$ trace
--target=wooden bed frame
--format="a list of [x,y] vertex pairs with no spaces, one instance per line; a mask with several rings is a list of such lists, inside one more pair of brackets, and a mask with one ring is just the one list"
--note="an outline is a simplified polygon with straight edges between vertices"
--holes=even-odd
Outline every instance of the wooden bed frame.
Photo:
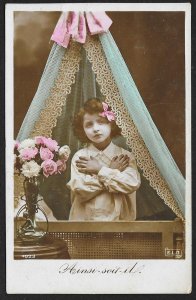
[[[71,258],[80,259],[111,259],[109,258],[122,259],[124,258],[129,259],[182,259],[185,257],[184,232],[184,223],[178,218],[173,221],[133,221],[129,222],[125,221],[119,222],[92,222],[58,221],[49,222],[49,230],[48,235],[56,239],[66,240]],[[42,227],[46,224],[40,221],[38,226]]]

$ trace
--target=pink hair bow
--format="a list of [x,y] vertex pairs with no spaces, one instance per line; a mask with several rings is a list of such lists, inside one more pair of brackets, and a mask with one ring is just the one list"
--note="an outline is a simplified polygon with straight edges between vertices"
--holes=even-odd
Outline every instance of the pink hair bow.
[[108,110],[108,105],[104,102],[102,102],[103,107],[104,111],[102,113],[98,114],[103,117],[107,117],[108,121],[110,121],[115,120],[115,116],[113,112]]
[[71,38],[76,41],[81,43],[85,43],[87,31],[86,22],[91,35],[107,32],[113,21],[107,16],[105,12],[85,12],[87,13],[81,12],[63,12],[60,17],[58,21],[54,31],[51,37],[51,40],[64,47],[67,48]]

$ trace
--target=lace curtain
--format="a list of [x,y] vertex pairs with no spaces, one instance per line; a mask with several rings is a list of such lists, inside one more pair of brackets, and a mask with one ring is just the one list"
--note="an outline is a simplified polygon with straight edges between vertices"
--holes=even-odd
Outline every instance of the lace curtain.
[[[110,68],[116,85],[130,116],[146,146],[156,166],[155,167],[148,157],[146,161],[147,167],[147,171],[145,175],[149,180],[152,186],[156,189],[159,194],[163,192],[166,196],[162,195],[163,199],[168,198],[167,204],[170,205],[177,213],[176,201],[182,213],[185,214],[185,181],[180,171],[168,149],[152,119],[143,101],[127,67],[119,50],[111,34],[107,33],[99,36],[106,59],[106,61]],[[156,169],[158,169],[166,184],[159,179],[154,177],[160,177]],[[168,186],[175,200],[173,201],[166,186]],[[149,174],[151,169],[153,174]],[[138,146],[136,151],[139,151]],[[145,167],[140,166],[145,170]],[[160,183],[158,188],[158,182]]]
[[[72,155],[82,146],[78,140],[74,137],[71,124],[74,115],[80,108],[86,100],[92,97],[96,97],[107,102],[107,98],[103,89],[103,84],[100,84],[98,77],[92,65],[100,60],[97,54],[90,58],[90,52],[87,48],[93,49],[89,41],[86,48],[76,43],[72,43],[70,48],[66,50],[61,47],[54,44],[50,54],[37,91],[25,118],[17,138],[20,141],[26,138],[38,135],[47,135],[57,140],[60,145],[67,144],[71,147]],[[70,195],[66,185],[70,177],[70,167],[71,157],[70,159],[65,174],[59,175],[46,179],[40,190],[47,204],[49,205],[57,219],[68,219],[70,207]],[[141,187],[137,193],[137,219],[158,219],[162,218],[167,219],[174,218],[175,215],[169,207],[164,202],[154,189],[149,185],[149,181],[143,175],[141,166],[140,171],[142,178],[142,183]],[[123,136],[114,140],[115,143],[125,148],[132,150]],[[113,84],[108,78],[104,78],[109,86]],[[100,69],[105,70],[105,65],[100,65]],[[91,43],[95,44],[94,39],[91,39]],[[180,217],[181,215],[177,209],[177,213]],[[100,48],[100,43],[96,41]]]

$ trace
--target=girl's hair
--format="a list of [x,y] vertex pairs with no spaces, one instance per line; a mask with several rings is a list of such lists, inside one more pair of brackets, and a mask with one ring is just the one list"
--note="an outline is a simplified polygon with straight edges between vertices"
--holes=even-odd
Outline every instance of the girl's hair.
[[[103,107],[102,103],[99,99],[95,98],[91,98],[84,103],[84,105],[75,116],[72,125],[73,125],[74,135],[78,137],[78,138],[81,142],[86,143],[90,142],[90,141],[87,137],[83,128],[83,118],[85,114],[85,113],[92,114],[99,113],[103,112]],[[115,121],[111,121],[111,138],[121,135],[121,129],[116,125]],[[108,109],[110,110],[109,106]]]

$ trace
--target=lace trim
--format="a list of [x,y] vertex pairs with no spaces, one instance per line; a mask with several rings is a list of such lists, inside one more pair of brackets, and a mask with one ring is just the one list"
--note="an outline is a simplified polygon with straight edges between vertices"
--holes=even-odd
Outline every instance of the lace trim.
[[[57,118],[62,114],[62,108],[65,104],[67,99],[67,95],[71,93],[71,86],[75,81],[75,75],[79,70],[79,65],[81,58],[80,51],[81,47],[78,43],[72,42],[67,52],[66,51],[59,69],[58,75],[54,85],[50,92],[50,96],[46,99],[46,103],[45,107],[41,112],[39,118],[36,122],[33,130],[30,135],[30,137],[34,137],[37,135],[42,135],[50,137],[52,136],[52,129],[56,126]],[[14,207],[17,208],[19,200],[24,193],[23,190],[23,185],[24,177],[16,175],[14,177]]]
[[41,112],[39,118],[36,122],[33,130],[30,136],[33,137],[37,135],[42,135],[46,136],[51,137],[53,128],[57,125],[57,119],[62,113],[62,108],[65,104],[67,99],[67,95],[71,93],[71,86],[75,81],[75,75],[79,70],[79,64],[81,59],[81,55],[80,51],[81,47],[78,43],[72,42],[67,52],[66,51],[59,69],[57,78],[48,98],[46,99],[46,103],[45,107]]
[[95,37],[88,37],[87,41],[84,46],[87,53],[87,57],[92,64],[92,69],[96,75],[96,79],[101,89],[101,93],[105,96],[105,100],[111,107],[116,117],[116,122],[118,126],[122,129],[122,134],[126,139],[127,145],[131,148],[134,155],[137,161],[138,166],[141,168],[145,177],[149,182],[152,188],[154,188],[159,196],[164,200],[165,204],[169,206],[178,217],[184,219],[183,215],[176,202],[167,184],[164,179],[161,175],[152,158],[132,119],[131,118],[122,98],[121,97],[104,53],[100,41]]

